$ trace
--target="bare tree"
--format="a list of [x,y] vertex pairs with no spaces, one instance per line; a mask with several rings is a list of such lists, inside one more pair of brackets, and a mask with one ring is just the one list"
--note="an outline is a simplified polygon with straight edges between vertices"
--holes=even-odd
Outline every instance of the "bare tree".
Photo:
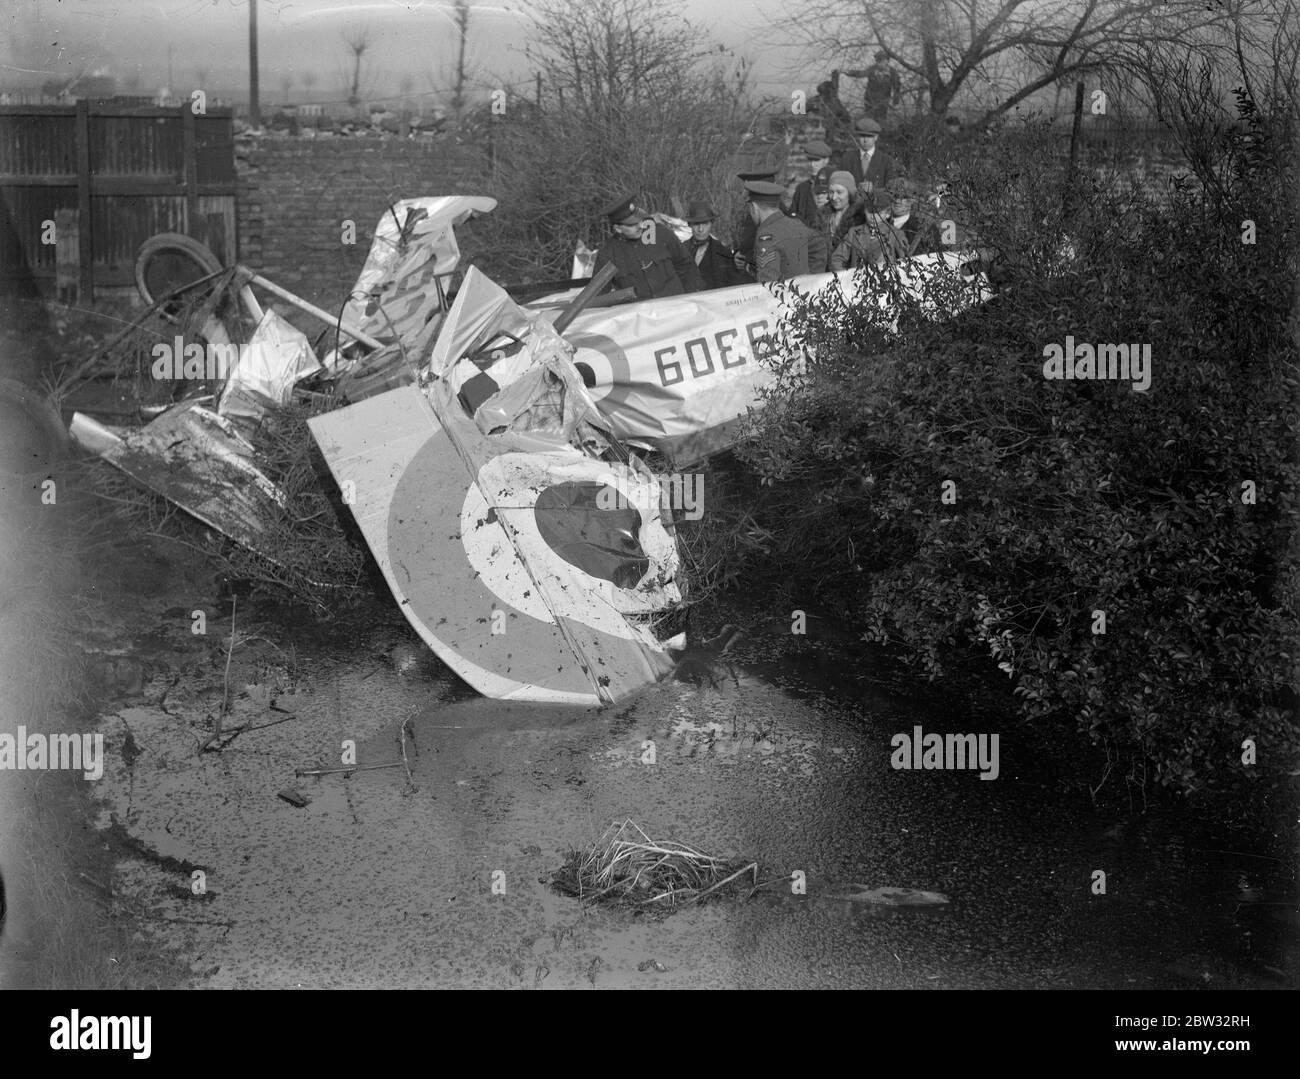
[[344,40],[351,55],[351,78],[347,101],[348,105],[355,109],[359,106],[362,100],[363,65],[365,55],[372,45],[372,39],[368,27],[363,26],[357,30],[345,33]]
[[461,119],[466,101],[465,91],[466,81],[466,52],[470,14],[470,6],[467,0],[455,0],[455,22],[458,34],[456,70],[451,103],[456,120]]
[[469,102],[469,88],[474,81],[476,68],[469,46],[469,30],[472,9],[476,6],[466,0],[456,0],[453,6],[454,14],[450,17],[456,32],[455,59],[451,76],[447,77],[438,70],[426,75],[426,81],[430,90],[444,96],[457,122],[463,119]]
[[748,99],[746,64],[707,42],[699,30],[680,16],[676,0],[536,0],[528,56],[541,78],[540,91],[531,83],[502,116],[481,117],[493,140],[497,176],[508,185],[509,195],[488,225],[501,231],[497,254],[503,274],[567,274],[578,239],[598,243],[604,226],[600,208],[623,193],[636,192],[649,208],[680,216],[689,202],[710,199],[724,229],[736,207],[735,154],[750,133],[757,110]]
[[535,31],[525,53],[543,79],[547,92],[581,109],[600,111],[616,110],[624,105],[660,101],[671,96],[681,79],[691,77],[698,62],[712,51],[701,44],[700,30],[681,17],[681,4],[674,0],[533,0],[531,10]]
[[856,62],[878,50],[923,87],[930,114],[944,115],[959,94],[976,99],[984,110],[977,123],[987,123],[1044,89],[1085,74],[1112,70],[1128,47],[1144,42],[1183,42],[1197,27],[1223,21],[1223,12],[1200,0],[796,0],[796,8],[785,21],[795,37],[823,56],[826,70],[841,61]]

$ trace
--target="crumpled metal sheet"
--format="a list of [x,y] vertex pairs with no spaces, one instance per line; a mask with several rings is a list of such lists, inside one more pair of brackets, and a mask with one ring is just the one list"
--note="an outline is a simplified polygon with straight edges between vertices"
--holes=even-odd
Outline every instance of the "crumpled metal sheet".
[[253,447],[239,434],[227,419],[187,401],[167,411],[142,428],[124,435],[75,415],[71,433],[110,463],[214,529],[257,552],[275,523],[283,518],[285,495],[256,465]]

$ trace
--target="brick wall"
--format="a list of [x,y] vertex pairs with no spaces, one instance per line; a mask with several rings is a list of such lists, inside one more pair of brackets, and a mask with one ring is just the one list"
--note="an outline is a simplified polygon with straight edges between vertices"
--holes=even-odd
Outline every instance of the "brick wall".
[[[370,137],[309,138],[266,135],[238,141],[236,153],[241,188],[237,204],[240,260],[275,283],[328,310],[337,311],[355,281],[369,249],[373,229],[390,203],[399,199],[433,195],[487,193],[487,159],[479,150],[442,139],[405,139]],[[343,221],[356,222],[356,244],[347,246],[341,242]],[[312,334],[320,327],[295,317],[293,321]]]

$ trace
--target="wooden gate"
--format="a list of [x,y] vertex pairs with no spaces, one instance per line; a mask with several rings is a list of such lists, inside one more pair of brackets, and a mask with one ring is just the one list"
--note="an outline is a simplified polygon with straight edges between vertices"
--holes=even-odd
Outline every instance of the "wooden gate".
[[[236,179],[231,108],[214,108],[197,117],[188,105],[165,107],[82,100],[73,105],[0,106],[0,278],[28,278],[47,286],[54,283],[59,260],[56,245],[75,253],[77,282],[83,302],[92,300],[95,286],[130,285],[135,253],[147,237],[165,231],[185,233],[208,245],[224,263],[236,259]],[[74,221],[76,244],[58,244],[56,222]]]

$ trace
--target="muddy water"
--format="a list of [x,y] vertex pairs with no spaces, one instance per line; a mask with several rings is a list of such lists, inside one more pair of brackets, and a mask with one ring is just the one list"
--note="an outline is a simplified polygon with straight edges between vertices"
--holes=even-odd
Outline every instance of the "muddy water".
[[[544,988],[670,987],[1026,987],[1283,986],[1297,968],[1294,833],[1246,838],[1148,814],[1128,823],[1093,814],[1044,775],[1012,724],[1000,725],[999,778],[983,782],[976,771],[898,770],[890,766],[891,736],[904,731],[972,731],[967,718],[883,693],[849,663],[775,653],[756,629],[735,677],[716,688],[666,684],[604,711],[505,704],[478,698],[439,667],[400,656],[411,637],[382,605],[330,637],[258,609],[236,612],[229,678],[224,674],[231,620],[218,612],[203,638],[190,633],[189,602],[181,594],[144,597],[103,636],[130,643],[142,674],[97,721],[109,747],[98,821],[119,849],[113,902],[183,957],[198,984],[213,987],[444,986]],[[660,920],[591,908],[554,894],[545,883],[570,849],[593,842],[612,821],[633,820],[649,834],[807,878],[806,892],[744,904],[724,900]],[[829,898],[855,885],[940,891],[947,905],[888,907]],[[338,768],[348,740],[365,770],[301,777],[295,770]],[[223,740],[199,753],[224,699],[230,702]]]

